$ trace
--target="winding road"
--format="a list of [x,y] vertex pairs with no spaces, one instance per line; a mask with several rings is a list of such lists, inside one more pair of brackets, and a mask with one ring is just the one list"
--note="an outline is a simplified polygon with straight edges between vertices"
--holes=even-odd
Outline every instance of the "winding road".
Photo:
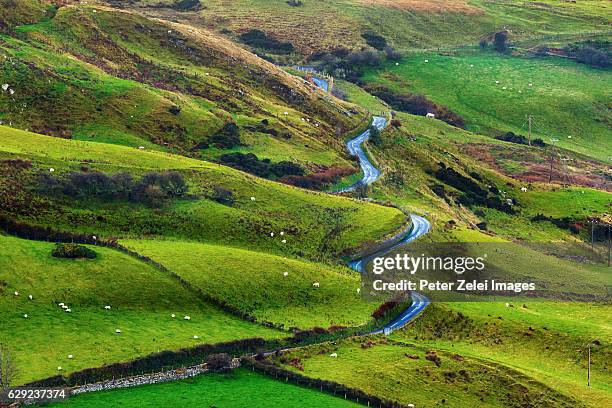
[[[381,257],[392,251],[417,239],[430,231],[431,225],[428,220],[415,214],[411,214],[412,225],[410,229],[406,231],[406,235],[393,245],[379,252],[349,262],[348,266],[362,274],[366,273],[366,266],[373,259],[377,257]],[[370,137],[370,130],[367,130],[355,138],[347,141],[347,148],[350,154],[358,157],[360,165],[363,171],[363,178],[356,183],[338,192],[347,192],[355,190],[360,185],[369,185],[376,181],[380,178],[381,173],[369,160],[362,147],[363,143]],[[380,330],[373,332],[373,334],[383,333],[388,333],[394,330],[401,328],[418,316],[429,304],[429,299],[425,296],[417,292],[411,292],[412,303],[411,306]],[[372,124],[381,130],[386,126],[386,119],[382,117],[374,116]]]

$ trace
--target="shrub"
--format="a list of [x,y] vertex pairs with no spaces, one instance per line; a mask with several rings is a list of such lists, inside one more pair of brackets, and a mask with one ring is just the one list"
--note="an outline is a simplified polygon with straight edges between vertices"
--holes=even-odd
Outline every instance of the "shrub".
[[114,186],[112,180],[106,174],[99,172],[70,172],[64,185],[63,192],[69,196],[81,199],[90,197],[103,198],[111,198],[114,193]]
[[289,5],[293,7],[298,7],[303,5],[303,2],[300,0],[288,0],[287,3]]
[[402,54],[393,48],[389,46],[388,46],[384,49],[387,60],[396,61],[401,59],[402,58]]
[[232,359],[227,353],[218,353],[216,354],[212,354],[207,357],[206,360],[207,367],[213,371],[217,371],[222,370],[229,367],[231,363]]
[[481,39],[479,43],[479,45],[481,49],[485,49],[488,45],[488,41],[485,39]]
[[377,127],[372,125],[369,130],[370,132],[369,141],[373,143],[376,146],[380,146],[382,143],[381,132]]
[[234,147],[240,145],[240,129],[236,124],[232,122],[227,122],[221,129],[218,133],[214,135],[210,138],[210,142],[214,145],[219,148],[229,149]]
[[362,37],[366,42],[367,45],[381,51],[387,47],[387,41],[384,37],[373,32],[370,31],[362,33]]
[[494,38],[493,43],[495,50],[501,53],[503,53],[507,52],[508,48],[507,42],[508,38],[508,34],[506,31],[502,31],[494,34]]
[[172,8],[179,11],[195,11],[199,10],[201,6],[200,1],[201,0],[179,0],[172,5]]
[[303,167],[296,163],[288,161],[281,161],[281,162],[274,164],[270,167],[271,172],[279,177],[296,175],[294,176],[303,176],[305,171]]
[[69,243],[71,244],[57,244],[50,254],[54,257],[59,258],[78,259],[76,258],[94,259],[97,255],[95,251],[91,249],[81,245],[75,244]]
[[263,31],[255,29],[252,29],[240,35],[240,40],[247,45],[257,48],[263,49],[276,54],[289,54],[294,51],[294,47],[292,43],[288,42],[282,42],[272,37],[270,37]]
[[230,206],[234,204],[234,199],[232,191],[219,186],[214,186],[213,191],[210,198],[215,201],[221,204]]
[[331,167],[306,176],[286,176],[279,179],[278,181],[291,185],[303,188],[315,190],[321,190],[331,184],[338,182],[341,178],[357,172],[356,168],[348,167]]
[[174,105],[169,108],[168,109],[169,112],[174,115],[178,115],[181,111],[181,107],[176,105]]
[[256,155],[251,153],[244,154],[237,152],[235,153],[227,153],[219,157],[220,162],[229,166],[255,175],[266,178],[270,176],[270,164],[268,158],[260,161]]

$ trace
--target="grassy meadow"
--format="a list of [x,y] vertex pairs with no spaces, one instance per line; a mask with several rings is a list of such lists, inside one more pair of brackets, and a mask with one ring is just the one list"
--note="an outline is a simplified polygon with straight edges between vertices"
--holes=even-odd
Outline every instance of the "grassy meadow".
[[477,50],[462,50],[448,55],[429,53],[415,53],[396,66],[391,63],[367,73],[363,79],[368,82],[383,84],[398,92],[413,92],[426,95],[435,102],[449,107],[466,120],[468,130],[483,134],[502,134],[510,131],[523,135],[528,133],[527,116],[533,115],[533,138],[541,138],[548,144],[554,138],[559,146],[606,162],[610,155],[609,139],[611,117],[606,105],[609,100],[612,77],[609,72],[592,68],[558,57],[534,58],[511,57]]
[[112,406],[157,408],[172,405],[192,405],[224,408],[244,406],[263,408],[273,406],[313,406],[325,408],[343,408],[358,407],[362,405],[313,390],[275,380],[243,369],[239,369],[227,374],[207,374],[190,379],[167,383],[143,386],[131,389],[123,389],[83,394],[72,398],[65,402],[52,404],[48,406],[60,408],[81,407],[95,408]]
[[[279,338],[288,334],[250,323],[229,315],[204,302],[167,274],[117,251],[108,248],[92,247],[99,255],[93,260],[58,259],[51,256],[52,243],[29,241],[0,235],[0,245],[3,249],[0,261],[0,308],[3,318],[0,340],[14,350],[20,372],[15,382],[22,383],[46,377],[131,359],[167,349],[173,350],[205,343],[215,343],[250,337]],[[68,305],[72,312],[68,313],[58,306],[60,302]],[[185,315],[190,315],[191,321],[182,320]],[[112,310],[104,309],[109,304]],[[67,359],[70,353],[74,359]]]
[[[368,322],[376,304],[363,300],[357,291],[361,283],[359,275],[348,268],[314,263],[235,248],[190,242],[141,240],[129,240],[121,242],[128,247],[159,262],[208,295],[232,306],[260,320],[281,324],[286,328],[297,327],[302,328],[338,326],[359,326]],[[319,288],[312,287],[315,282],[321,283]],[[278,240],[284,239],[279,235]]]

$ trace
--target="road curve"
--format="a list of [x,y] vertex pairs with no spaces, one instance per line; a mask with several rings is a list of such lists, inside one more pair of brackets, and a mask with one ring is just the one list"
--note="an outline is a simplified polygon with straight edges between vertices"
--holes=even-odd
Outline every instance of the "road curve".
[[[346,145],[348,150],[351,155],[358,157],[359,162],[363,173],[362,179],[350,186],[337,191],[337,193],[341,193],[353,191],[360,185],[370,185],[379,179],[381,175],[380,171],[370,162],[361,145],[370,138],[370,130],[368,129],[357,137],[348,141]],[[381,130],[386,126],[387,121],[384,117],[375,116],[372,121],[372,125]]]
[[[362,274],[366,273],[366,266],[373,259],[377,257],[381,257],[390,252],[417,239],[430,231],[431,225],[429,221],[423,217],[411,213],[412,225],[410,229],[402,239],[392,246],[381,251],[349,262],[348,266]],[[369,185],[376,181],[380,178],[381,173],[369,160],[361,145],[370,137],[370,131],[368,130],[347,142],[347,148],[351,154],[358,157],[363,173],[363,178],[353,185],[339,191],[340,192],[347,192],[352,191],[360,185]],[[411,292],[412,303],[410,307],[381,329],[374,332],[372,334],[385,333],[401,328],[418,316],[429,304],[429,299],[422,294],[415,292]],[[386,126],[386,119],[382,117],[374,116],[372,124],[381,130]]]

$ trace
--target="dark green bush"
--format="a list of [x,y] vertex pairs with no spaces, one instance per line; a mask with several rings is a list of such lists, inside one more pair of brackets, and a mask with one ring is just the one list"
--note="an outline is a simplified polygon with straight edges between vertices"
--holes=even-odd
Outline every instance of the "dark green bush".
[[210,142],[216,147],[220,148],[229,149],[234,147],[240,145],[240,129],[234,122],[230,122],[225,124],[221,130],[210,138]]
[[76,258],[94,259],[97,255],[95,251],[91,249],[81,245],[69,243],[65,244],[61,243],[62,244],[57,244],[51,253],[53,257],[59,258],[78,259]]

